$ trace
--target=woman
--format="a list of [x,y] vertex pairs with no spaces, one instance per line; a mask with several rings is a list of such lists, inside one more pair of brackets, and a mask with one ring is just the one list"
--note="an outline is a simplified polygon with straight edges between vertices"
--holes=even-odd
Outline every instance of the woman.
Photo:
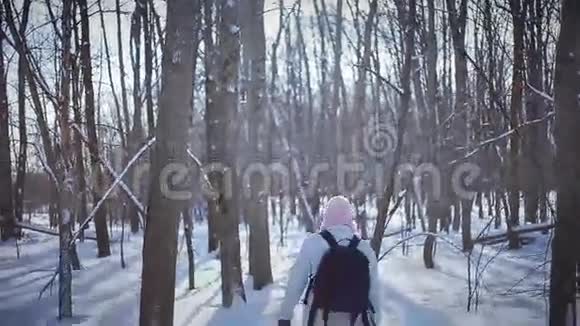
[[[320,232],[307,237],[302,246],[294,265],[291,270],[286,290],[286,294],[281,307],[279,325],[282,326],[289,325],[293,315],[294,308],[301,298],[305,289],[309,286],[310,281],[317,273],[321,260],[330,248],[329,242],[322,237]],[[325,208],[321,231],[328,231],[340,246],[348,246],[356,233],[356,228],[354,222],[354,208],[344,196],[335,196],[329,200]],[[378,319],[378,313],[380,305],[377,260],[369,242],[362,240],[356,247],[368,260],[368,266],[370,285],[368,296],[370,325],[379,325]],[[351,326],[351,314],[342,312],[330,312],[326,325],[331,326]],[[313,291],[307,290],[307,304],[304,308],[303,324],[307,326],[313,300]],[[313,325],[324,326],[323,313],[316,313],[313,318]],[[358,316],[355,321],[355,325],[365,325],[362,316]]]

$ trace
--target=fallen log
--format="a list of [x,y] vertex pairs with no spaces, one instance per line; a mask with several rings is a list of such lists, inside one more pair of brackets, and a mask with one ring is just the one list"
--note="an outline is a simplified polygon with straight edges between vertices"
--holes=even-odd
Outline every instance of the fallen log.
[[[59,235],[58,231],[52,229],[37,225],[34,225],[26,223],[20,222],[16,222],[16,227],[23,229],[31,230],[32,231],[41,233],[55,236],[59,236]],[[92,236],[85,236],[84,239],[93,240],[91,241],[96,241],[96,237]]]
[[[512,229],[512,232],[519,235],[540,231],[547,231],[555,227],[553,223],[545,223],[543,224],[534,224],[526,225],[518,227]],[[507,231],[504,232],[489,234],[488,235],[479,237],[473,240],[473,244],[485,244],[487,245],[500,243],[508,240]]]

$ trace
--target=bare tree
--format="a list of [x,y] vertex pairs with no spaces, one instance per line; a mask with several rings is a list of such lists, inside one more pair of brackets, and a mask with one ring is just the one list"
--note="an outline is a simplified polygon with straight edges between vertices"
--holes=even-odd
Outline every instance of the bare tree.
[[[156,144],[153,150],[149,202],[143,252],[143,265],[141,291],[140,326],[155,325],[173,325],[173,315],[175,284],[175,270],[177,250],[177,232],[179,217],[189,198],[183,198],[163,190],[168,182],[168,172],[183,171],[186,167],[186,144],[183,140],[191,135],[191,112],[190,107],[193,90],[192,84],[193,48],[193,40],[191,36],[194,26],[195,12],[190,0],[170,0],[167,4],[167,36],[163,50],[162,69],[162,90],[156,132]],[[182,189],[192,189],[184,177],[178,187]]]
[[[400,106],[399,115],[397,118],[397,138],[393,155],[393,159],[390,173],[387,180],[388,183],[385,188],[381,198],[378,201],[378,214],[371,245],[378,257],[381,247],[382,241],[385,230],[387,218],[389,214],[389,205],[395,190],[395,178],[402,153],[403,139],[405,132],[405,127],[408,114],[410,108],[411,90],[411,71],[415,41],[415,34],[416,0],[410,0],[405,15],[401,15],[405,19],[401,22],[402,30],[402,37],[405,45],[401,81]],[[402,11],[405,6],[403,2],[399,2],[398,8]]]
[[[83,149],[83,142],[82,137],[77,131],[73,136],[75,175],[75,191],[80,197],[75,206],[76,221],[81,225],[88,216],[87,205],[87,185],[85,173],[85,163]],[[79,56],[75,54],[72,60],[71,83],[71,104],[74,122],[79,129],[83,124],[83,115],[81,111],[82,101],[82,87]],[[76,50],[80,49],[80,38],[76,22],[73,23],[74,45]],[[81,229],[80,240],[84,241],[84,229]]]
[[[222,0],[219,4],[219,15],[221,19],[218,25],[218,64],[216,86],[218,94],[216,105],[206,112],[211,122],[208,131],[208,159],[211,164],[217,162],[225,165],[227,170],[231,170],[235,161],[233,155],[233,137],[234,129],[230,122],[238,108],[238,71],[240,59],[240,46],[238,12],[238,2],[234,1]],[[229,307],[233,304],[234,296],[240,296],[245,300],[245,294],[242,282],[240,256],[240,246],[238,229],[239,217],[234,214],[234,197],[224,191],[227,191],[226,180],[222,172],[215,172],[209,175],[213,188],[218,191],[215,210],[215,222],[219,231],[222,290],[222,303],[225,307]]]
[[573,318],[576,314],[576,286],[575,281],[577,264],[580,260],[579,248],[580,220],[577,213],[580,209],[580,203],[578,199],[580,195],[580,152],[577,142],[579,135],[578,123],[580,122],[580,103],[577,98],[580,93],[580,38],[580,5],[579,1],[565,0],[562,4],[561,16],[562,24],[557,46],[555,85],[554,83],[555,97],[556,121],[555,137],[557,148],[556,163],[558,167],[556,179],[557,185],[557,206],[556,227],[552,247],[552,266],[550,286],[550,313],[549,322],[550,326],[574,325]]
[[[250,154],[250,163],[266,163],[268,159],[265,155],[270,135],[265,135],[261,133],[267,125],[265,101],[266,85],[266,43],[263,18],[264,0],[248,0],[243,5],[244,9],[244,21],[242,27],[242,35],[245,61],[249,68],[249,75],[247,97],[247,107],[249,112]],[[254,278],[254,289],[261,289],[273,281],[270,259],[270,247],[267,198],[268,189],[264,189],[264,183],[260,181],[260,176],[254,173],[251,177],[250,184],[249,212],[247,218],[250,225],[250,255],[249,259],[250,269]]]
[[[524,75],[525,71],[524,54],[524,38],[525,18],[521,0],[510,0],[510,5],[513,22],[513,36],[514,40],[513,51],[513,66],[512,81],[511,104],[509,118],[510,127],[518,126],[523,108]],[[509,222],[512,227],[519,225],[519,213],[520,201],[518,169],[519,158],[520,138],[515,132],[510,138],[509,147],[509,201],[510,213]]]
[[[14,208],[15,218],[20,221],[22,221],[23,211],[24,189],[27,164],[28,135],[26,125],[26,77],[24,67],[26,59],[24,53],[18,53],[18,120],[19,142],[20,141],[17,164],[17,171],[15,184],[14,203]],[[31,3],[31,0],[25,0],[23,4],[19,29],[21,37],[25,34],[28,23]]]
[[[205,76],[205,113],[204,117],[206,128],[206,138],[208,159],[211,163],[211,158],[210,154],[212,150],[210,143],[214,137],[220,137],[214,132],[220,132],[213,126],[215,122],[214,112],[218,97],[217,86],[216,82],[218,69],[217,71],[216,53],[213,30],[214,26],[213,11],[214,1],[203,1],[204,11],[204,19],[205,25],[203,29],[203,34],[205,54],[204,58]],[[216,251],[219,245],[219,239],[217,225],[217,220],[219,216],[217,203],[212,197],[208,201],[208,252]]]
[[153,62],[153,50],[152,39],[154,34],[150,18],[153,4],[148,0],[140,0],[139,5],[142,6],[141,14],[144,42],[144,56],[145,74],[144,79],[145,95],[148,129],[149,136],[153,135],[155,126],[154,119],[154,112],[153,103],[152,84]]
[[[95,121],[95,102],[92,78],[92,73],[91,50],[88,9],[86,0],[77,0],[79,5],[81,21],[81,66],[85,95],[85,115],[87,126],[89,144],[89,150],[91,157],[91,168],[93,175],[93,188],[92,195],[95,207],[101,198],[104,186],[104,179],[100,163],[99,146]],[[104,208],[97,211],[95,218],[95,228],[97,236],[98,248],[98,257],[105,257],[110,255],[109,236],[107,229],[106,216],[106,212]]]
[[4,38],[3,30],[0,36],[0,184],[2,184],[6,192],[0,199],[0,223],[1,239],[6,240],[14,235],[15,229],[15,219],[13,207],[11,157],[9,127],[9,108],[7,94],[5,69],[4,64],[4,52],[3,48]]
[[72,318],[72,275],[71,268],[72,258],[70,249],[72,236],[71,229],[73,223],[71,205],[73,200],[71,170],[71,146],[70,142],[71,132],[69,119],[70,95],[70,81],[72,65],[71,54],[72,18],[73,14],[72,7],[72,0],[63,0],[61,22],[62,44],[62,55],[60,89],[58,104],[58,120],[60,127],[61,146],[59,158],[60,168],[56,171],[57,185],[56,198],[59,228],[59,264],[58,268],[59,282],[59,318]]
[[[144,136],[142,121],[142,108],[141,85],[141,40],[142,20],[145,14],[144,12],[145,8],[143,3],[146,0],[135,0],[135,9],[131,16],[130,37],[132,66],[133,72],[133,125],[129,137],[129,153],[132,154],[138,150],[142,144]],[[131,225],[131,232],[136,233],[139,229],[139,221],[137,208],[133,205],[129,205],[129,217]],[[135,185],[141,185],[142,180],[137,179],[139,176],[134,172],[130,174],[130,184]],[[138,193],[140,197],[145,194]]]

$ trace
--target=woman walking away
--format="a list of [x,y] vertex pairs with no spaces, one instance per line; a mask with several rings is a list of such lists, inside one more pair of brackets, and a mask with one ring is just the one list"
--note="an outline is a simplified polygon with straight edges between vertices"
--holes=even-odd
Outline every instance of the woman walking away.
[[303,321],[304,326],[372,326],[380,324],[378,316],[379,300],[377,259],[368,241],[362,240],[355,234],[354,215],[354,208],[344,196],[337,196],[330,199],[325,209],[320,233],[310,235],[304,242],[295,263],[290,272],[285,298],[281,306],[279,326],[289,326],[296,305],[302,296],[305,305]]

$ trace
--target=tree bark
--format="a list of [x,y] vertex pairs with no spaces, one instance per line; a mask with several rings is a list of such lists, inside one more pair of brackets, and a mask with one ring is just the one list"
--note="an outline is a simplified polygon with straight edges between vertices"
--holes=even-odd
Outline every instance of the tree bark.
[[[143,251],[143,264],[141,289],[140,326],[173,325],[173,314],[175,287],[175,272],[177,249],[177,232],[179,216],[189,198],[183,198],[172,192],[168,192],[165,186],[169,186],[168,172],[182,173],[187,170],[186,159],[186,144],[183,140],[189,137],[192,115],[190,108],[192,93],[193,39],[190,34],[193,30],[195,14],[190,0],[170,0],[167,4],[167,38],[164,45],[162,64],[162,88],[156,132],[156,142],[153,150],[149,201]],[[182,178],[175,186],[178,190],[191,190],[187,178]]]
[[153,33],[150,21],[150,13],[151,9],[148,7],[155,5],[149,0],[140,0],[143,7],[141,12],[142,16],[142,23],[144,39],[144,58],[145,74],[144,78],[146,110],[147,114],[148,132],[149,136],[153,135],[155,126],[154,121],[154,112],[153,103],[152,84],[153,62],[153,50],[152,41]]
[[[373,0],[370,4],[369,13],[365,22],[363,46],[363,50],[362,57],[358,60],[357,75],[357,79],[355,84],[354,97],[354,103],[353,110],[355,110],[353,119],[356,124],[351,130],[346,130],[350,134],[356,134],[356,139],[359,149],[362,149],[362,131],[365,126],[364,118],[366,106],[367,80],[366,80],[367,70],[370,70],[370,59],[371,55],[373,27],[375,26],[375,20],[378,4],[378,0]],[[372,155],[374,153],[367,153]]]
[[[545,171],[548,167],[546,157],[551,156],[546,145],[546,124],[529,126],[524,141],[524,170],[526,177],[524,200],[525,198],[525,217],[527,222],[537,223],[540,203],[545,200],[546,192],[546,175]],[[527,83],[539,91],[544,91],[544,83],[542,71],[544,64],[542,54],[545,50],[542,27],[543,4],[540,0],[525,2],[529,16],[526,26],[528,36],[526,49],[528,54],[527,74],[528,78]],[[526,117],[527,121],[539,119],[543,117],[546,111],[544,101],[541,95],[534,91],[526,91]]]
[[[219,7],[221,20],[218,26],[219,67],[217,75],[217,88],[218,96],[216,105],[211,108],[214,112],[206,112],[211,122],[208,132],[208,158],[211,164],[217,162],[224,164],[232,172],[234,161],[232,150],[233,136],[234,129],[231,124],[238,107],[238,73],[240,58],[240,47],[238,13],[239,7],[237,1],[222,0]],[[234,214],[234,197],[226,192],[229,185],[226,184],[227,180],[221,172],[209,174],[214,189],[218,191],[216,206],[217,215],[215,221],[219,230],[222,290],[222,303],[224,307],[229,307],[233,304],[234,296],[241,296],[245,301],[245,295],[241,277],[240,248],[238,228],[240,218]]]
[[[17,49],[18,55],[18,120],[19,142],[20,142],[18,156],[16,177],[14,199],[14,209],[16,221],[17,220],[22,222],[23,210],[24,189],[27,163],[27,149],[28,137],[26,125],[26,88],[25,59],[25,54],[20,52]],[[19,30],[21,37],[25,34],[29,16],[31,0],[24,0],[23,7],[21,14],[21,20]]]
[[[15,235],[15,227],[16,221],[13,208],[12,183],[11,158],[9,126],[9,108],[7,94],[5,69],[4,64],[4,52],[3,50],[4,36],[3,30],[0,36],[0,184],[4,189],[4,193],[0,198],[0,237],[3,241],[7,240]],[[1,24],[3,19],[0,17]]]
[[[264,5],[264,0],[247,0],[244,4],[245,10],[243,15],[244,19],[242,31],[242,36],[246,62],[249,68],[249,77],[247,91],[247,107],[249,112],[250,154],[250,164],[260,162],[265,164],[268,159],[265,154],[266,145],[269,135],[260,135],[260,131],[266,126],[265,98],[266,88],[266,59],[264,21],[263,15]],[[249,261],[254,283],[254,289],[259,290],[273,282],[270,258],[270,247],[267,199],[270,189],[264,189],[264,185],[260,179],[264,177],[254,173],[250,179],[249,217],[247,216],[250,226],[250,239],[251,257]]]
[[[512,13],[513,27],[513,37],[514,41],[513,50],[513,66],[512,81],[511,104],[509,118],[509,124],[512,129],[519,125],[520,118],[523,107],[524,71],[525,70],[524,53],[524,36],[525,20],[521,0],[510,0],[510,5]],[[519,188],[519,158],[520,138],[517,133],[513,133],[509,139],[509,156],[508,167],[509,171],[508,182],[508,199],[510,210],[509,222],[512,226],[516,226],[520,224],[519,219],[520,197]]]
[[[206,105],[204,118],[206,127],[206,139],[208,158],[209,161],[212,150],[210,142],[213,137],[220,137],[214,132],[220,132],[212,126],[217,119],[213,116],[218,97],[216,80],[217,76],[216,61],[216,55],[214,42],[213,27],[214,22],[213,15],[213,9],[214,1],[203,1],[204,9],[204,16],[205,26],[203,30],[204,35],[205,59],[204,57],[205,75],[205,95]],[[217,221],[219,214],[217,207],[217,203],[214,198],[208,198],[208,209],[207,221],[208,227],[208,252],[212,252],[219,248],[219,240],[217,226]]]
[[[85,166],[82,141],[82,135],[76,133],[74,137],[74,160],[76,179],[75,191],[80,198],[79,202],[75,205],[76,222],[81,225],[87,217],[87,187],[85,175]],[[76,55],[75,58],[71,75],[72,104],[74,121],[78,128],[82,128],[83,122],[81,110],[81,90],[82,88],[80,84],[80,65],[78,62]],[[80,48],[80,42],[76,28],[74,29],[75,41],[75,47]],[[79,240],[84,241],[84,231],[82,228]]]
[[377,220],[371,242],[371,246],[378,257],[381,247],[382,241],[386,226],[385,224],[389,211],[389,205],[395,190],[395,178],[403,147],[403,141],[408,113],[410,107],[411,91],[411,70],[413,57],[412,56],[415,44],[415,32],[416,0],[410,0],[408,9],[405,20],[401,25],[404,31],[403,34],[405,46],[401,80],[402,91],[400,105],[400,112],[397,121],[397,136],[396,143],[393,155],[393,160],[387,186],[385,188],[381,198],[376,199],[379,204]]
[[[133,155],[141,146],[144,136],[142,121],[141,81],[141,38],[142,20],[144,8],[143,0],[135,0],[135,10],[132,15],[130,31],[130,38],[133,75],[133,125],[129,137],[129,153]],[[129,215],[132,233],[138,232],[139,228],[139,218],[137,209],[132,203],[129,207]],[[138,196],[143,196],[140,192],[142,182],[139,175],[135,174],[135,168],[129,176],[130,184],[135,185],[139,188],[134,190]]]
[[[89,145],[89,150],[91,158],[91,168],[93,176],[93,183],[92,192],[93,202],[95,206],[101,199],[104,189],[104,180],[99,160],[99,145],[95,120],[95,104],[94,91],[92,79],[92,69],[89,18],[87,4],[87,0],[77,0],[80,8],[81,26],[81,68],[83,76],[83,83],[85,94],[85,116],[86,120]],[[106,215],[106,210],[103,207],[96,212],[95,219],[95,228],[97,237],[98,257],[106,257],[111,254],[109,242],[109,236],[107,228]]]
[[556,161],[556,181],[557,193],[555,234],[552,243],[552,253],[550,289],[550,307],[549,326],[573,325],[572,317],[576,308],[575,297],[575,275],[577,264],[580,260],[578,233],[580,235],[580,220],[577,215],[580,210],[580,149],[577,142],[580,136],[578,125],[580,121],[580,102],[578,97],[580,93],[580,39],[580,2],[572,0],[562,1],[561,19],[562,23],[556,51],[555,92],[555,102],[556,118],[555,139],[557,148]]
[[72,17],[73,17],[72,4],[72,0],[63,0],[61,21],[62,37],[62,69],[60,89],[58,104],[58,116],[60,127],[61,145],[61,149],[59,157],[60,168],[56,171],[56,205],[58,214],[59,236],[59,319],[72,317],[72,277],[71,266],[72,260],[70,239],[72,239],[71,229],[72,223],[72,211],[70,207],[71,203],[74,198],[69,180],[71,180],[70,154],[71,154],[69,117],[70,95],[71,53]]
[[192,237],[194,224],[192,219],[191,212],[191,207],[187,205],[182,213],[184,228],[184,235],[186,243],[188,260],[188,279],[189,289],[191,290],[195,289],[195,258]]

